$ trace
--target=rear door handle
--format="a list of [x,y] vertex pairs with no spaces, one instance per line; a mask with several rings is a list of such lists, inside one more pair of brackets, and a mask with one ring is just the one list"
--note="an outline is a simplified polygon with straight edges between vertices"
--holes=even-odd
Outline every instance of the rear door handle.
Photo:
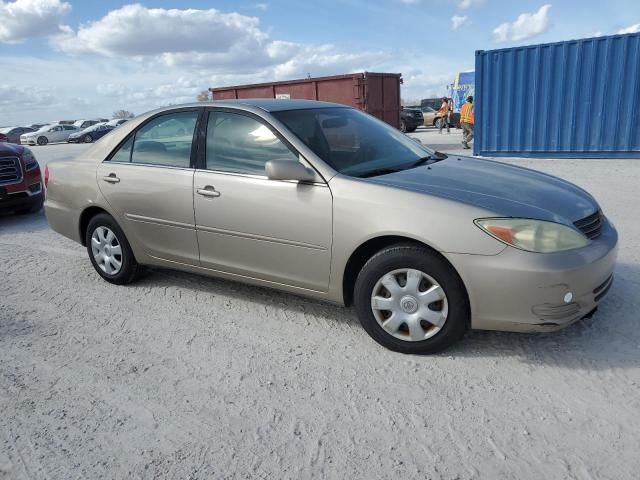
[[216,191],[214,187],[210,185],[208,185],[201,189],[197,189],[196,192],[200,195],[207,197],[220,197],[221,193],[217,191]]
[[107,176],[104,176],[103,179],[105,182],[112,183],[116,183],[120,182],[120,180],[116,175],[115,173],[111,173]]

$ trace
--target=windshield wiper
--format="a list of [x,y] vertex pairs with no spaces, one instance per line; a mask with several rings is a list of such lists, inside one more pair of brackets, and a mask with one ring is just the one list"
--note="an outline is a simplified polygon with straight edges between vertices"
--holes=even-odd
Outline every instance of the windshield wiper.
[[441,152],[436,151],[432,154],[419,159],[407,168],[414,168],[423,165],[429,165],[438,162],[449,157]]

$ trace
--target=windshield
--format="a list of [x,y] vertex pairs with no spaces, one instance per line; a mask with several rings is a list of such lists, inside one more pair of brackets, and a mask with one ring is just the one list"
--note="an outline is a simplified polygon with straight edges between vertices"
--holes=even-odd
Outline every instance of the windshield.
[[432,156],[434,152],[387,124],[366,113],[350,108],[330,108],[308,109],[275,112],[271,114],[282,122],[318,156],[338,172],[348,175],[362,177],[388,173],[413,167],[422,160]]

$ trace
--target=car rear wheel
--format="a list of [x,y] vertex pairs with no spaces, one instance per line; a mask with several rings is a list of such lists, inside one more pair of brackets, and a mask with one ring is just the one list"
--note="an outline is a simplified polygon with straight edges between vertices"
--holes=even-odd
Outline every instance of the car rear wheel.
[[86,134],[83,138],[84,143],[91,143],[93,140],[91,136],[91,135]]
[[463,336],[470,324],[470,310],[464,285],[458,275],[446,261],[428,249],[412,245],[398,245],[381,250],[365,264],[357,278],[354,293],[354,303],[360,321],[367,333],[377,342],[391,350],[403,353],[422,354],[435,353],[448,347]]
[[93,266],[100,276],[108,282],[120,285],[131,283],[136,279],[139,268],[129,244],[123,232],[111,216],[103,213],[97,215],[90,220],[85,235],[85,240],[89,257]]
[[443,124],[443,122],[442,118],[437,118],[434,123],[434,126],[439,129],[440,129]]
[[48,141],[48,138],[44,136],[39,136],[37,140],[37,144],[41,146],[47,145]]

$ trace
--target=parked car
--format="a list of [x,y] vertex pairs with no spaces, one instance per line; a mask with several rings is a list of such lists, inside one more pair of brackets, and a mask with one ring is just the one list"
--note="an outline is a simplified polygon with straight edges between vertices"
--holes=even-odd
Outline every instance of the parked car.
[[113,119],[109,121],[108,120],[107,124],[112,126],[117,127],[127,122],[129,120],[127,119]]
[[72,143],[91,143],[101,138],[115,128],[107,123],[98,123],[98,124],[88,127],[85,129],[78,132],[72,133],[67,140],[67,142]]
[[73,125],[48,125],[35,132],[25,134],[20,137],[20,144],[37,145],[45,145],[51,142],[65,142],[71,134],[79,131],[79,128]]
[[[116,285],[135,281],[140,265],[153,265],[271,287],[354,307],[364,328],[379,344],[404,353],[427,353],[441,350],[459,339],[468,328],[519,331],[553,331],[592,314],[611,285],[617,249],[617,233],[592,195],[566,181],[522,167],[480,159],[438,154],[368,114],[343,105],[313,101],[268,99],[215,102],[168,107],[139,116],[92,146],[78,158],[48,163],[46,213],[52,229],[86,246],[89,258],[99,276]],[[166,125],[181,125],[182,135],[165,137]]]
[[[424,126],[432,126],[440,129],[440,124],[442,121],[440,113],[436,110],[428,106],[419,107],[423,113],[424,121]],[[460,114],[457,112],[453,112],[450,117],[450,127],[460,128]]]
[[45,126],[49,124],[41,123],[33,123],[35,124],[26,125],[25,128],[29,128],[35,131],[36,131]]
[[413,109],[402,107],[400,115],[401,116],[400,123],[400,130],[403,132],[412,132],[416,130],[418,126],[422,126],[424,124],[423,113],[418,109]]
[[20,142],[20,136],[23,134],[35,131],[35,130],[30,128],[24,127],[7,127],[0,129],[0,142],[5,142],[19,144]]
[[78,129],[82,130],[89,127],[102,122],[98,119],[94,119],[92,120],[78,120],[73,123],[74,126],[78,127]]
[[44,198],[41,171],[33,153],[28,148],[15,144],[5,143],[0,145],[0,212],[13,211],[20,213],[26,213],[38,211],[42,208]]

